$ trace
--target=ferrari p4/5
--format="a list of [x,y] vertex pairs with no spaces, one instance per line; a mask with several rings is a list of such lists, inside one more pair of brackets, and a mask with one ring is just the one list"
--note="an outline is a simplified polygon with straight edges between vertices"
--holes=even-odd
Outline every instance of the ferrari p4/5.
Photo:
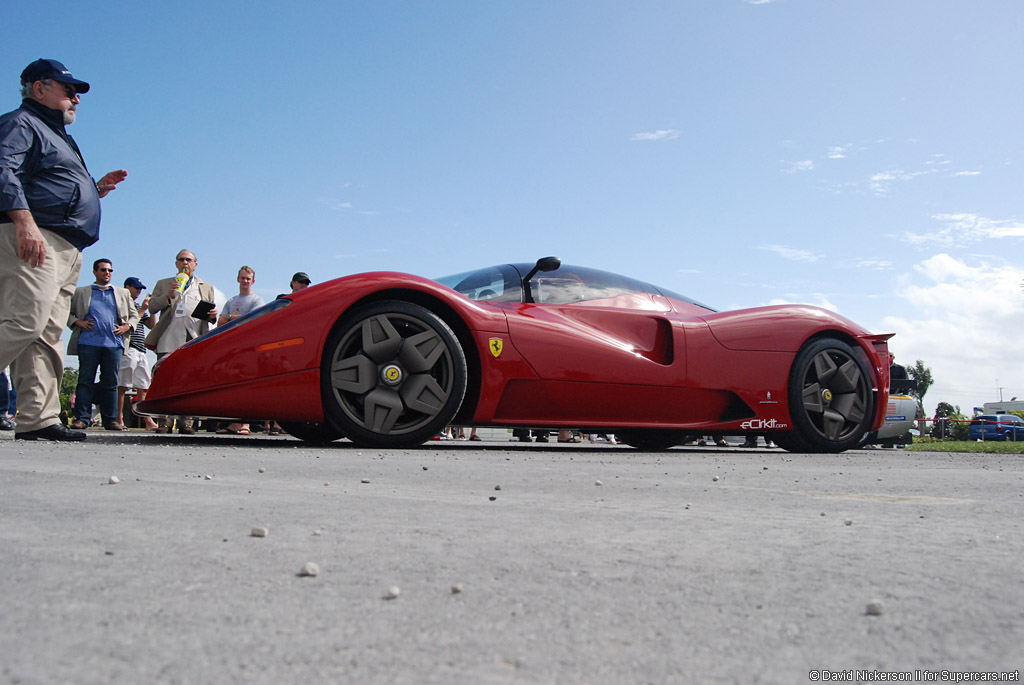
[[668,449],[692,435],[766,434],[790,452],[838,452],[857,446],[865,434],[879,429],[885,420],[889,386],[887,334],[873,334],[838,314],[807,305],[783,305],[719,312],[694,300],[638,280],[595,269],[565,265],[548,256],[532,264],[502,264],[435,280],[394,272],[363,273],[335,279],[283,297],[184,345],[160,361],[140,412],[231,419],[275,418],[294,437],[318,443],[344,438],[362,446],[411,447],[430,439],[448,424],[577,429],[618,434],[627,444],[650,450]]

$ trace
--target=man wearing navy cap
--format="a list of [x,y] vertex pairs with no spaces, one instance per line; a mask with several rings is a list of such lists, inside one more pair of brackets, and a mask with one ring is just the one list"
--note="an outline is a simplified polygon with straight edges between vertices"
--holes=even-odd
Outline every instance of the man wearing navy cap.
[[73,77],[69,70],[57,60],[39,59],[27,66],[21,76],[23,102],[21,107],[0,117],[0,368],[12,363],[14,384],[19,396],[19,415],[15,439],[84,440],[85,432],[67,430],[59,421],[59,386],[64,369],[60,338],[82,266],[82,250],[99,239],[100,200],[128,175],[123,169],[107,173],[97,182],[90,176],[77,144],[64,128],[75,121],[80,95],[89,91],[89,84]]
[[[139,402],[145,399],[151,380],[151,376],[145,343],[146,334],[143,328],[152,328],[153,324],[148,310],[150,299],[149,294],[139,305],[138,300],[143,290],[147,288],[139,278],[132,276],[124,280],[124,287],[129,291],[139,313],[139,322],[132,332],[129,345],[124,349],[119,372],[117,422],[125,427],[130,424],[124,420],[124,404],[127,391],[134,388],[135,394],[134,401]],[[143,418],[143,427],[150,431],[157,428],[156,422],[149,416]]]

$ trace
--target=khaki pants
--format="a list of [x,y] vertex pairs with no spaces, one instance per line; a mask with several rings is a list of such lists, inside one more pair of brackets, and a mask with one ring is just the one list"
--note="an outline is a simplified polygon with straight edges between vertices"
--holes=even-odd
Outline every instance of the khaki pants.
[[56,234],[46,229],[40,229],[48,245],[44,265],[33,268],[19,258],[15,226],[11,223],[0,223],[0,369],[10,364],[12,368],[12,381],[18,393],[17,429],[18,433],[38,430],[59,423],[59,390],[63,372],[63,348],[61,336],[68,322],[71,297],[77,285],[82,265],[82,252]]

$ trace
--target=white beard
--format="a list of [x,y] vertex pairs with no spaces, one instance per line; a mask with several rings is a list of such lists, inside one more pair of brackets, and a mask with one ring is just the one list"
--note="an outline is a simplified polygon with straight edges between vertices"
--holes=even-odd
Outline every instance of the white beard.
[[74,109],[68,109],[63,112],[63,121],[65,125],[69,125],[75,122],[76,113]]

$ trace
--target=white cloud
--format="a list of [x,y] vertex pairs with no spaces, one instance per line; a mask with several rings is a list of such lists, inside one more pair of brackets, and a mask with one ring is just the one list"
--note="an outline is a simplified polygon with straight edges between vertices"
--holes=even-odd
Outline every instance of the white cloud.
[[631,136],[630,140],[637,141],[651,141],[670,140],[678,138],[680,135],[680,131],[673,129],[666,129],[650,132],[645,132],[637,133]]
[[954,176],[976,176],[981,175],[981,172],[977,171],[962,171],[954,173]]
[[977,259],[970,261],[939,253],[917,264],[912,271],[897,280],[895,295],[908,303],[914,313],[908,317],[888,316],[882,319],[883,329],[897,334],[890,342],[890,347],[902,363],[908,365],[920,358],[932,371],[935,383],[925,396],[925,410],[931,414],[939,400],[959,405],[966,413],[985,402],[997,400],[996,379],[1007,389],[1007,395],[1024,395],[1024,364],[1019,363],[1019,341],[1024,338],[1024,295],[1020,290],[1024,269]]
[[929,171],[908,172],[898,169],[894,169],[874,174],[869,179],[869,189],[877,196],[886,196],[890,191],[892,184],[896,182],[907,182],[919,176],[933,172]]
[[846,158],[848,146],[835,146],[829,148],[827,157],[830,159],[842,159]]
[[803,160],[801,161],[793,162],[785,161],[781,162],[782,169],[783,173],[793,174],[795,173],[814,170],[815,166],[812,160]]
[[773,252],[787,260],[802,262],[818,262],[822,257],[807,250],[780,245],[768,245],[757,248],[766,251]]
[[967,213],[934,215],[930,218],[945,224],[940,228],[932,232],[922,233],[905,232],[900,238],[907,243],[918,245],[928,245],[941,248],[962,247],[985,240],[1007,238],[1024,238],[1024,224],[1017,221],[991,219]]
[[893,262],[889,260],[867,259],[860,259],[854,265],[858,268],[877,270],[890,270],[894,268]]

